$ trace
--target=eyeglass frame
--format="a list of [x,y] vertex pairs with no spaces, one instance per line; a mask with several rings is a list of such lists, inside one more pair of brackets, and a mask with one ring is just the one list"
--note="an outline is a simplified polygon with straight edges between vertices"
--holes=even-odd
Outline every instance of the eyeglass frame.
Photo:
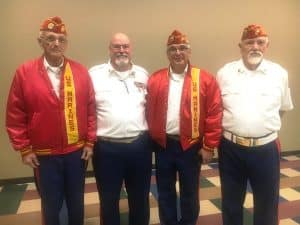
[[189,50],[190,49],[190,45],[188,44],[181,44],[177,45],[171,45],[167,47],[167,51],[171,54],[175,54],[178,50],[180,52],[178,53],[183,53]]
[[130,44],[110,44],[110,48],[113,50],[118,51],[122,49],[127,50],[130,48]]
[[52,35],[48,35],[50,36],[40,36],[40,40],[41,39],[48,43],[48,44],[52,44],[56,42],[57,41],[59,41],[57,42],[61,44],[65,44],[69,41],[68,40],[67,38],[62,36],[60,37],[56,37]]

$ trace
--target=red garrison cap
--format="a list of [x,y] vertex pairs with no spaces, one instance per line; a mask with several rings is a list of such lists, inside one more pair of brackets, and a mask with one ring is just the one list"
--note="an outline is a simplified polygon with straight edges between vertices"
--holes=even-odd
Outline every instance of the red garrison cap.
[[174,44],[189,44],[189,42],[186,35],[181,33],[180,31],[176,30],[174,30],[170,35],[168,38],[167,43],[168,46]]
[[63,23],[61,18],[57,16],[53,16],[55,17],[50,17],[48,18],[44,21],[43,22],[40,27],[40,31],[50,31],[56,33],[62,34],[66,34],[67,33],[66,31],[65,24]]
[[257,38],[258,37],[264,37],[262,36],[266,37],[268,36],[266,32],[262,26],[260,25],[255,24],[251,24],[244,28],[242,35],[241,40]]

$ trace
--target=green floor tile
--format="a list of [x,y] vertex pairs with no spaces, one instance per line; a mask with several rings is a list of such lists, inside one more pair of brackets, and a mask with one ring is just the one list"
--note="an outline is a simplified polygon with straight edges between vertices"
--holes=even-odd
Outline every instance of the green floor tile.
[[127,212],[125,213],[121,213],[120,216],[120,224],[123,225],[128,225],[128,213]]
[[221,212],[221,198],[217,198],[219,199],[212,199],[210,200]]
[[16,213],[19,206],[21,200],[26,189],[27,185],[27,184],[18,185],[12,184],[8,184],[10,185],[5,185],[0,193],[0,215],[9,214],[14,214]]
[[293,219],[293,220],[299,224],[300,224],[300,216],[296,217],[291,219]]
[[280,173],[280,178],[286,178],[289,177],[285,175]]
[[243,218],[244,222],[242,223],[245,225],[253,225],[253,215],[249,210],[245,209],[244,208]]
[[124,199],[127,198],[127,194],[124,188],[122,188],[120,194],[120,199]]
[[200,187],[203,188],[210,187],[214,187],[215,185],[210,182],[210,181],[203,177],[201,177],[200,180]]
[[300,192],[300,186],[298,187],[294,187],[293,189],[299,192]]

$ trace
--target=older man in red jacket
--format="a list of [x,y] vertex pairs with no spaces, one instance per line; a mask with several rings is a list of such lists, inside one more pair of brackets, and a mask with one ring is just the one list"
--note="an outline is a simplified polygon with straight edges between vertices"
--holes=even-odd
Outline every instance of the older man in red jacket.
[[64,53],[68,44],[65,26],[60,17],[49,17],[42,23],[38,40],[40,47],[45,51],[42,57],[23,63],[16,71],[11,87],[7,103],[6,126],[8,134],[14,149],[20,152],[23,162],[33,168],[41,197],[42,208],[45,225],[59,225],[59,214],[64,198],[67,205],[70,225],[83,225],[84,216],[84,187],[86,162],[92,155],[93,144],[96,138],[96,123],[94,90],[87,69],[80,64],[65,57]]
[[[156,171],[159,201],[159,213],[161,223],[165,225],[195,225],[199,214],[199,199],[198,195],[200,168],[202,162],[207,163],[213,158],[214,149],[218,147],[221,135],[221,127],[222,111],[220,91],[214,77],[206,71],[193,66],[190,63],[191,48],[187,36],[176,30],[169,37],[167,43],[167,55],[170,63],[169,67],[160,70],[152,74],[148,82],[147,111],[147,117],[150,134],[155,143],[156,161]],[[181,216],[177,215],[176,198],[176,181],[177,173],[179,179]]]

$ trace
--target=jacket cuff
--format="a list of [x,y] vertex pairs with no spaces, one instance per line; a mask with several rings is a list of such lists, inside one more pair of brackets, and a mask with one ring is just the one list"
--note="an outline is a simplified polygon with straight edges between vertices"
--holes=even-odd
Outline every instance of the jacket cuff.
[[19,150],[22,157],[31,153],[33,153],[33,151],[31,147],[27,147]]
[[85,146],[93,148],[94,146],[94,142],[90,142],[89,141],[85,142],[84,146]]
[[204,142],[202,148],[206,151],[213,152],[217,149],[213,147],[210,147],[206,145],[205,146]]

